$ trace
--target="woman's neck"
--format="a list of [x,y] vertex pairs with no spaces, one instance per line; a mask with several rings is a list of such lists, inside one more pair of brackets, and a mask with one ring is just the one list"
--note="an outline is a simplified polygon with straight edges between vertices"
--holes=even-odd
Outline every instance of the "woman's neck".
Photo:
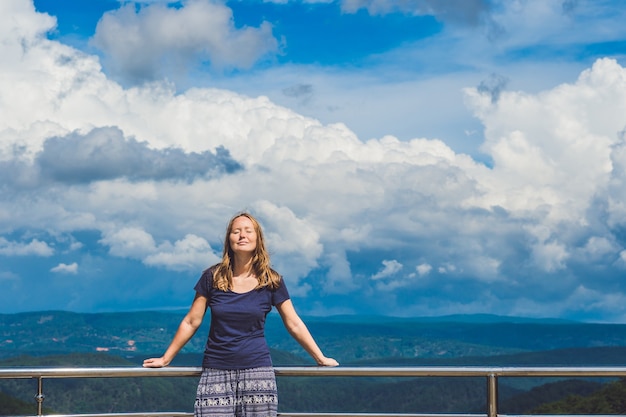
[[234,276],[249,276],[253,274],[252,256],[236,256],[234,259],[234,263],[233,272]]

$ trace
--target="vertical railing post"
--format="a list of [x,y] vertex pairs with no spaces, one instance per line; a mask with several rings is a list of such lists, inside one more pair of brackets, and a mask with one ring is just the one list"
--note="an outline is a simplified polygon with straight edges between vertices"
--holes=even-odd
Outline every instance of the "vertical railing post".
[[45,396],[43,393],[43,377],[39,375],[38,380],[38,385],[37,394],[35,397],[35,399],[37,403],[37,415],[42,417],[43,413],[43,402],[45,398]]
[[488,409],[487,411],[488,417],[497,417],[498,413],[498,408],[497,403],[498,399],[497,386],[497,376],[492,373],[488,375],[487,382]]

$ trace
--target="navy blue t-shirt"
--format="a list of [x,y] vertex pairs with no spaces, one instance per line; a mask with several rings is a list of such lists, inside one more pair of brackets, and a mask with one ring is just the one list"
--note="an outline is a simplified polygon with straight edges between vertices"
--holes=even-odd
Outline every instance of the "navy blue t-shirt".
[[194,288],[196,292],[208,299],[208,305],[211,310],[211,321],[209,334],[205,349],[203,363],[203,368],[228,369],[246,369],[259,367],[272,366],[270,354],[265,338],[264,329],[267,314],[271,311],[272,307],[285,301],[290,298],[282,276],[278,288],[272,289],[265,287],[254,289],[245,293],[236,293],[232,291],[223,291],[213,287],[213,268],[208,268],[202,275]]

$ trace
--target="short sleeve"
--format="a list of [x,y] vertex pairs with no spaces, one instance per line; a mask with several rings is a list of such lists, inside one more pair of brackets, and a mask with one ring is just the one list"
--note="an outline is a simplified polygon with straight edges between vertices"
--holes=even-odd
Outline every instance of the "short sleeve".
[[276,306],[277,305],[291,298],[290,296],[285,283],[284,279],[281,277],[279,285],[276,289],[272,291],[272,305]]
[[213,268],[208,268],[210,269],[205,270],[196,284],[194,288],[197,293],[204,297],[209,298],[210,290],[213,285]]

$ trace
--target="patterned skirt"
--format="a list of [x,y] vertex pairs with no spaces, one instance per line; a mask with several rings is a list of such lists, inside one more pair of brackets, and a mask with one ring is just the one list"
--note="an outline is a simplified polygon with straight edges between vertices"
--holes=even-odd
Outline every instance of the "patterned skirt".
[[257,368],[238,370],[227,370],[204,368],[198,385],[194,411],[194,417],[276,417],[278,402],[275,375],[272,367],[261,367]]

